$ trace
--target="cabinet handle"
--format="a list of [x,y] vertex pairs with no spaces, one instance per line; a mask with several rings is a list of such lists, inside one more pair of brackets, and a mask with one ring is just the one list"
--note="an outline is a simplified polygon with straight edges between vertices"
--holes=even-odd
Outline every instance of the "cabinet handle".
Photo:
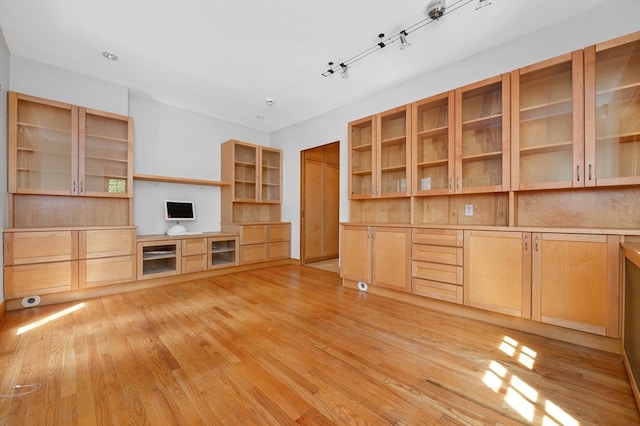
[[590,182],[592,179],[592,164],[589,164],[589,167],[588,178]]
[[449,179],[449,189],[452,190],[453,190],[453,179],[451,176]]
[[576,168],[577,177],[577,181],[580,181],[580,176],[579,165],[577,165]]
[[368,228],[368,239],[371,239],[372,237],[372,233],[371,228]]
[[539,250],[539,238],[537,235],[535,238],[535,251],[538,252]]
[[527,251],[528,251],[528,236],[529,235],[525,236],[524,241],[524,250]]
[[76,192],[76,183],[75,179],[72,183],[72,194],[75,194]]
[[457,189],[459,190],[461,186],[461,181],[460,183],[461,178],[459,177],[457,177]]

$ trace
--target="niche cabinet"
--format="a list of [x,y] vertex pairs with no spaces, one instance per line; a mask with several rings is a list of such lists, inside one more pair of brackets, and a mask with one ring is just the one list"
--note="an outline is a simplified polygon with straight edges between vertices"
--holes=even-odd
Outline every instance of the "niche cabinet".
[[9,91],[8,153],[9,193],[131,198],[132,178],[132,118],[48,100]]
[[585,155],[587,166],[587,177],[585,185],[592,186],[627,185],[640,183],[640,31],[627,36],[586,48],[584,52],[585,58]]
[[410,292],[410,272],[411,240],[409,228],[395,227],[352,225],[341,225],[342,254],[341,259],[341,276],[355,285],[359,282],[364,282],[369,285],[383,287],[406,292]]
[[464,303],[469,306],[610,337],[619,337],[619,237],[614,235],[568,234],[563,233],[466,230],[464,234],[464,277]]

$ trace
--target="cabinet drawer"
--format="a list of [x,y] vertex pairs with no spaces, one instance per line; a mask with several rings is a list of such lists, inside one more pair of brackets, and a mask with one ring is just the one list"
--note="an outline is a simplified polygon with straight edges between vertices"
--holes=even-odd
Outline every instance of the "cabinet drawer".
[[428,262],[412,261],[412,277],[419,278],[452,284],[463,285],[463,268],[460,266],[445,265]]
[[208,246],[206,238],[190,238],[182,240],[182,256],[202,255],[206,254]]
[[463,249],[460,247],[436,246],[430,245],[412,244],[412,259],[418,261],[422,261],[452,265],[462,265],[463,255]]
[[251,245],[240,245],[240,263],[244,264],[265,261],[267,257],[267,244],[253,244]]
[[115,256],[126,256],[135,254],[136,234],[135,229],[116,229],[114,230],[89,230],[80,232],[80,246],[81,258],[88,259]]
[[446,246],[463,247],[463,230],[437,229],[420,229],[414,228],[412,231],[412,242],[416,244],[425,244]]
[[67,230],[65,231],[46,231],[24,232],[9,232],[4,234],[4,261],[5,265],[16,265],[47,262],[66,261],[77,259],[78,255],[78,232]]
[[203,271],[207,270],[207,262],[208,258],[206,254],[202,254],[203,255],[182,256],[182,273],[189,273]]
[[284,241],[288,241],[291,239],[290,232],[290,224],[269,224],[269,242]]
[[267,242],[267,225],[244,225],[240,227],[240,240],[241,244],[259,244]]
[[19,298],[27,296],[48,294],[77,289],[78,261],[66,261],[64,262],[54,262],[29,265],[9,266],[4,268],[5,286],[5,298],[10,299]]
[[269,244],[269,258],[271,259],[290,258],[290,244],[289,240],[284,242],[278,242]]
[[86,288],[134,281],[136,276],[136,256],[125,256],[80,260],[80,287]]
[[413,278],[412,281],[412,293],[417,295],[424,296],[440,300],[461,304],[463,303],[463,287],[458,285],[444,283],[428,280]]

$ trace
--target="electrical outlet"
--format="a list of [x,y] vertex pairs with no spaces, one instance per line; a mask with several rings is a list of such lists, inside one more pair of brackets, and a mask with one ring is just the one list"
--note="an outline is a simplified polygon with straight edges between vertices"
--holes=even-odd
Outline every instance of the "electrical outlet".
[[474,215],[474,211],[473,204],[466,204],[465,207],[465,216],[472,216]]

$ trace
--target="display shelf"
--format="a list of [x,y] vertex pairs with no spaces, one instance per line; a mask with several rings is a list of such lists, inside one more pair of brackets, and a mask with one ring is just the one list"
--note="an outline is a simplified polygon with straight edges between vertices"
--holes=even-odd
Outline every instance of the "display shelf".
[[188,178],[178,177],[162,176],[158,175],[142,174],[133,174],[133,180],[144,181],[163,182],[193,185],[214,186],[229,186],[231,183],[220,181],[208,180]]

